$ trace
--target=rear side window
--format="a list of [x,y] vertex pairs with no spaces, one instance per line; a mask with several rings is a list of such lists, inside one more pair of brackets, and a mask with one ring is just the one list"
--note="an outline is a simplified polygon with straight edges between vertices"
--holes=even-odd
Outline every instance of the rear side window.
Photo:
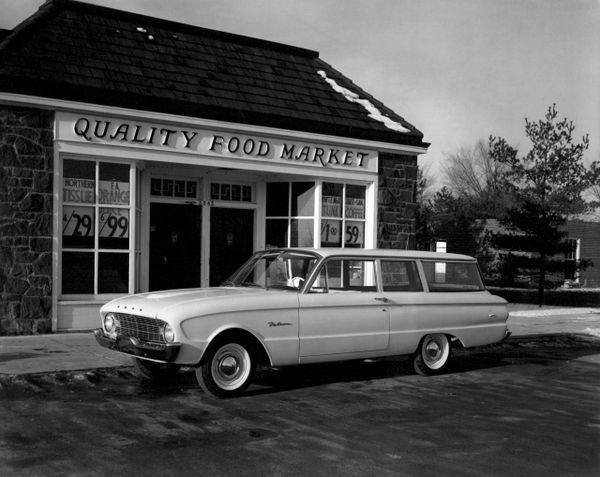
[[383,290],[387,292],[404,291],[424,291],[420,280],[415,262],[392,260],[381,260],[381,267]]
[[476,262],[462,262],[424,261],[423,266],[430,292],[463,292],[484,290],[484,286]]

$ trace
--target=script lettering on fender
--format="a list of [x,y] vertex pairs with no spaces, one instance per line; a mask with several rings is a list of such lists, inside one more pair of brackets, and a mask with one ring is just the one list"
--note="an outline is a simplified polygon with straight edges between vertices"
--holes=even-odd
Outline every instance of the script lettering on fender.
[[271,327],[290,326],[292,326],[292,323],[282,322],[274,322],[270,321],[269,323],[268,321],[268,326]]
[[185,129],[174,126],[156,125],[148,123],[85,117],[74,117],[72,121],[72,131],[78,139],[91,143],[110,144],[121,146],[135,146],[157,148],[227,158],[231,159],[269,161],[307,166],[330,168],[369,170],[376,166],[371,159],[376,157],[375,153],[320,144],[293,142],[282,139],[222,133],[199,129]]

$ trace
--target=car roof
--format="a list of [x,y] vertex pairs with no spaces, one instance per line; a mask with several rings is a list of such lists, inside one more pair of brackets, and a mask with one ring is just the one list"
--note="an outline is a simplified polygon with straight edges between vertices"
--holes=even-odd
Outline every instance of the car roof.
[[355,257],[395,258],[411,259],[430,260],[463,261],[475,261],[476,259],[470,256],[458,254],[410,250],[386,249],[345,248],[318,248],[299,247],[295,248],[278,248],[265,250],[273,252],[277,251],[304,252],[317,254],[325,258],[336,256]]

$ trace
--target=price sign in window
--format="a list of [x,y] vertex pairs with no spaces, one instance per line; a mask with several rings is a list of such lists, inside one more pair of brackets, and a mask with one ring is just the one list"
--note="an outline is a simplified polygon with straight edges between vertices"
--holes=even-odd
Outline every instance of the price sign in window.
[[128,248],[129,228],[129,209],[117,208],[101,208],[99,214],[99,239],[101,248],[116,248],[123,249]]
[[86,248],[93,247],[94,239],[94,207],[65,205],[63,208],[63,246],[77,248]]
[[354,247],[359,248],[364,246],[364,222],[356,222],[346,221],[345,230],[345,247]]
[[339,220],[325,220],[325,219],[321,221],[321,242],[323,246],[336,247],[341,246],[342,228],[342,222]]

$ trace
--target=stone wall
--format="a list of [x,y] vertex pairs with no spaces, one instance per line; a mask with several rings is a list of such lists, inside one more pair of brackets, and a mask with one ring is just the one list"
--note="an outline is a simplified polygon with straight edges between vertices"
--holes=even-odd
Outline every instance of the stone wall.
[[53,163],[52,140],[53,113],[48,111],[0,106],[0,335],[31,334],[51,332],[52,286],[52,194],[53,180],[52,171]]
[[380,153],[379,158],[378,212],[378,228],[377,247],[389,249],[415,249],[415,196],[417,176],[417,157],[409,155]]

